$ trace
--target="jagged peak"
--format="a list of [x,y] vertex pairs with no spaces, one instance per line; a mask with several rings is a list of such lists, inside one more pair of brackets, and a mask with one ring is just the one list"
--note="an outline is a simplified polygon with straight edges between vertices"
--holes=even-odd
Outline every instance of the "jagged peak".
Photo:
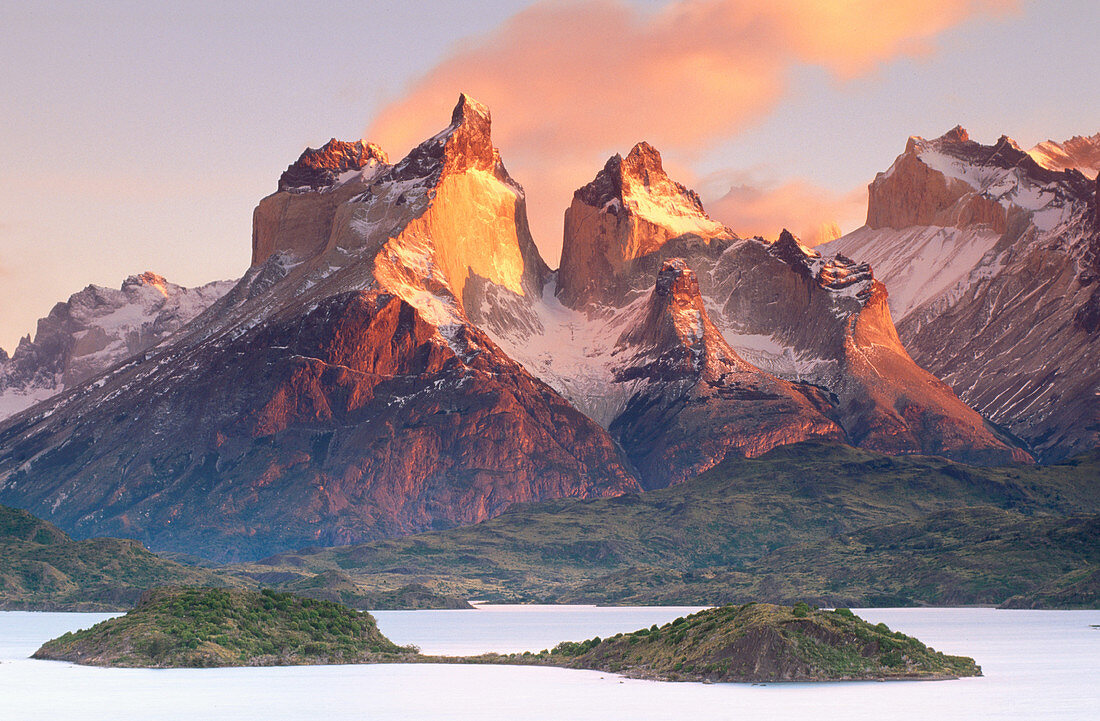
[[693,190],[670,178],[664,169],[660,152],[647,142],[641,141],[634,145],[625,158],[618,154],[611,156],[593,180],[575,192],[574,198],[588,206],[601,209],[616,215],[623,210],[656,225],[667,228],[673,236],[692,234],[707,237],[722,235],[733,237],[732,233],[720,223],[711,219],[705,211],[699,195]]
[[458,126],[467,123],[480,123],[491,124],[491,114],[489,109],[485,104],[481,103],[464,93],[460,93],[458,101],[452,112],[451,125]]
[[700,295],[698,281],[694,272],[682,258],[672,258],[665,260],[658,272],[655,285],[655,291],[659,297],[677,293],[691,297]]
[[1048,170],[1057,171],[1077,169],[1088,177],[1100,177],[1100,132],[1090,136],[1076,135],[1067,140],[1059,142],[1050,139],[1040,142],[1027,152],[1035,161]]
[[[909,138],[904,152],[885,173],[879,173],[871,185],[872,189],[888,181],[894,182],[900,169],[905,182],[915,183],[920,190],[930,181],[943,184],[933,178],[941,175],[949,183],[957,181],[984,194],[989,187],[1006,181],[1015,184],[1022,182],[1050,187],[1053,197],[1059,202],[1068,197],[1080,201],[1088,199],[1092,193],[1090,181],[1078,168],[1056,169],[1037,161],[1043,160],[1041,150],[1024,151],[1014,139],[1003,134],[990,146],[973,140],[960,125],[938,138],[929,141],[916,135]],[[935,202],[941,210],[957,200],[959,191],[931,188],[942,197]],[[896,222],[877,217],[869,208],[869,224],[873,227],[899,227]],[[878,220],[870,221],[873,214]],[[935,172],[930,176],[927,169]]]
[[306,148],[295,163],[291,164],[279,179],[278,190],[303,192],[320,190],[331,186],[336,183],[340,174],[350,171],[360,170],[371,164],[389,164],[388,156],[382,148],[375,144],[361,140],[351,142],[332,139],[319,148]]
[[491,114],[487,106],[462,93],[452,112],[450,125],[418,145],[381,178],[380,182],[423,180],[423,185],[432,185],[446,172],[460,173],[469,170],[493,171],[502,181],[509,183],[521,194],[523,189],[508,176],[491,138]]
[[809,260],[820,258],[820,253],[803,245],[788,229],[784,228],[776,241],[769,246],[768,253],[788,264],[802,275],[810,276],[810,269]]
[[623,333],[619,341],[619,345],[632,345],[648,352],[656,349],[659,353],[671,348],[699,346],[704,340],[709,326],[713,328],[706,313],[696,274],[682,258],[671,258],[665,260],[656,274],[655,282],[641,322]]
[[963,143],[971,141],[968,131],[960,124],[958,124],[938,138],[938,140],[943,142],[958,143]]
[[663,168],[662,158],[659,151],[647,142],[641,141],[636,143],[626,157],[620,160],[620,166],[623,173],[639,179],[648,185],[650,173],[656,174],[663,178],[668,177]]
[[164,286],[168,284],[166,278],[152,271],[146,271],[142,273],[128,276],[124,281],[122,285],[124,287],[128,285],[143,285]]

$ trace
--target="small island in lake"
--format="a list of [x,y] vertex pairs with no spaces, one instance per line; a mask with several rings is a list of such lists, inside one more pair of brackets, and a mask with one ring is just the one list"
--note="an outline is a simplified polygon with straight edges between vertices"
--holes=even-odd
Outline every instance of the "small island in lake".
[[67,633],[44,644],[32,657],[101,666],[157,668],[292,665],[391,662],[407,656],[418,656],[414,648],[400,647],[388,640],[378,629],[374,618],[336,603],[267,590],[259,592],[233,589],[164,587],[147,592],[136,607],[121,617],[109,619],[85,630]]
[[500,654],[460,657],[422,655],[413,647],[399,647],[381,634],[373,617],[331,602],[267,590],[260,592],[211,588],[160,588],[145,594],[138,606],[125,615],[45,643],[33,657],[92,665],[147,668],[365,663],[426,663],[538,665],[604,671],[639,678],[673,681],[752,682],[914,679],[943,679],[982,675],[972,658],[945,655],[904,634],[862,620],[847,609],[819,610],[802,603],[789,607],[759,603],[713,608],[661,625],[603,639],[561,643],[540,653]]
[[814,609],[803,603],[790,607],[759,603],[708,609],[666,624],[604,639],[562,643],[550,651],[501,657],[513,662],[550,665],[613,672],[632,677],[677,681],[751,682],[916,679],[936,680],[981,675],[980,667],[971,658],[938,653],[916,639],[891,630],[884,624],[871,625],[845,608],[832,611]]

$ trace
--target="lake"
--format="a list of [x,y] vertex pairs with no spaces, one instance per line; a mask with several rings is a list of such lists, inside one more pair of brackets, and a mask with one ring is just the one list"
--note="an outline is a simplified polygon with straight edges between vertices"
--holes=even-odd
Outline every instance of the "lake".
[[[0,720],[172,721],[320,719],[326,721],[508,720],[512,721],[737,719],[860,720],[1089,719],[1100,719],[1100,627],[1100,611],[1025,611],[982,609],[854,609],[871,623],[884,622],[944,652],[973,656],[983,668],[985,677],[941,682],[858,682],[815,684],[729,684],[667,683],[626,679],[607,673],[546,668],[491,666],[398,665],[162,670],[92,668],[27,658],[41,643],[68,630],[88,627],[110,614],[0,612]],[[476,611],[393,611],[376,613],[382,631],[399,644],[415,643],[426,653],[455,654],[541,650],[561,641],[611,635],[669,621],[698,609],[673,607],[601,608],[582,606],[482,606]]]

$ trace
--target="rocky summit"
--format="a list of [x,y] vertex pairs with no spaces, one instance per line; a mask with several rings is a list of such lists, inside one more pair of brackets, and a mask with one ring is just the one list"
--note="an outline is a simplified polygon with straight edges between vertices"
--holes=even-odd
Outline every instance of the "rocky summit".
[[[960,127],[936,139],[910,138],[903,153],[869,185],[867,225],[821,249],[867,259],[890,289],[889,303],[902,340],[916,361],[946,381],[966,403],[1022,440],[1041,460],[1052,461],[1094,448],[1100,440],[1100,266],[1100,227],[1096,208],[1098,185],[1084,173],[1096,173],[1087,163],[1089,139],[1075,139],[1064,154],[1055,143],[1026,154],[1007,136],[988,146],[976,142]],[[1081,169],[1067,165],[1081,160]]]

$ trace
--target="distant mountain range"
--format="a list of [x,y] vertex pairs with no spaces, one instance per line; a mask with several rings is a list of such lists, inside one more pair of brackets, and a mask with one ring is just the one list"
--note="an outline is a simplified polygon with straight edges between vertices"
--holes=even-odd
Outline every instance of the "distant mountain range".
[[[563,253],[556,272],[539,256],[527,225],[524,189],[510,177],[491,139],[489,109],[462,95],[447,126],[395,164],[373,143],[331,141],[294,162],[253,214],[252,265],[234,286],[173,292],[202,295],[191,317],[140,347],[111,356],[53,396],[0,424],[0,502],[29,509],[78,536],[117,535],[140,539],[151,547],[225,559],[254,559],[292,547],[354,543],[486,521],[516,504],[556,498],[614,497],[679,484],[729,459],[759,456],[780,445],[824,439],[891,454],[935,454],[970,463],[1002,464],[1061,458],[1097,445],[1097,396],[1082,390],[1098,372],[1093,314],[1098,240],[1094,185],[1080,171],[1046,169],[1006,140],[991,148],[971,143],[960,128],[935,142],[912,139],[904,155],[872,184],[868,226],[815,251],[785,232],[775,241],[741,237],[707,216],[697,195],[665,174],[659,152],[644,142],[609,160],[566,210]],[[969,249],[933,254],[929,273],[911,250],[943,230]],[[1047,294],[1041,304],[996,288],[1021,276]],[[952,305],[960,278],[978,273],[975,301]],[[70,347],[98,331],[66,325],[56,334]],[[141,300],[109,302],[148,319]],[[1041,400],[1012,390],[1030,384],[1048,389]],[[1039,261],[1047,263],[1062,285],[1044,283]],[[71,349],[50,367],[79,367]],[[1020,260],[1017,241],[1042,254]],[[86,327],[129,328],[94,318]]]
[[40,401],[101,374],[114,365],[158,344],[191,321],[234,286],[234,281],[217,281],[195,288],[181,287],[152,272],[146,272],[126,279],[118,290],[91,285],[55,306],[47,317],[40,319],[33,341],[29,334],[22,339],[10,358],[0,348],[0,419],[6,418]]

